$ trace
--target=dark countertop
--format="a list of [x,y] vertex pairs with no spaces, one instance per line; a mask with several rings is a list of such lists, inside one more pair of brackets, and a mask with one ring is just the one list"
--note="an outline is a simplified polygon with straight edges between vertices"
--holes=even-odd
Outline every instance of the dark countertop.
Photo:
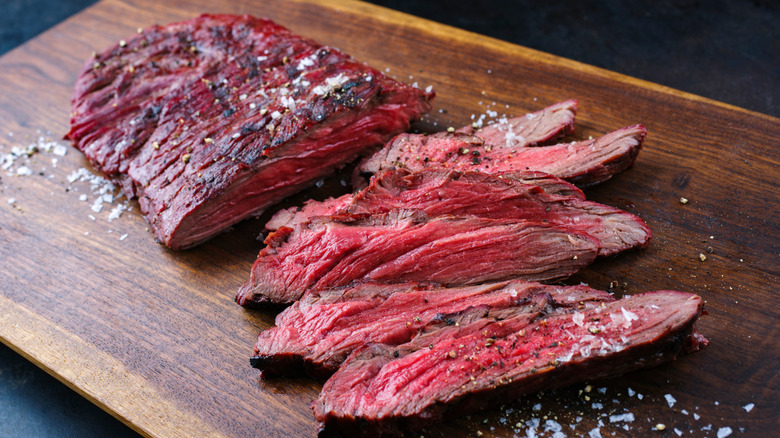
[[[780,3],[773,1],[682,0],[620,2],[616,0],[543,1],[492,1],[489,7],[476,7],[472,4],[439,1],[388,0],[372,2],[415,15],[643,79],[780,118],[780,27]],[[7,347],[0,343],[0,437],[123,437],[137,434]],[[23,43],[94,2],[90,0],[6,0],[0,3],[0,55]]]

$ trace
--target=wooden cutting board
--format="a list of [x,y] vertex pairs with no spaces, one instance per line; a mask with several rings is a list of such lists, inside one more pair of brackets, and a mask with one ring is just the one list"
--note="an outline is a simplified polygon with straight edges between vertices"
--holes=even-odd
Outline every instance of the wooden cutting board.
[[[146,436],[315,436],[316,428],[309,406],[323,384],[307,378],[260,381],[258,372],[248,366],[250,351],[258,332],[271,326],[273,312],[244,310],[232,302],[236,290],[247,277],[262,242],[256,240],[264,220],[247,221],[193,251],[173,252],[155,243],[135,203],[120,199],[105,203],[101,212],[91,210],[95,197],[90,182],[68,181],[73,172],[88,166],[82,155],[71,148],[46,150],[46,139],[65,144],[59,139],[68,130],[69,94],[84,61],[95,51],[131,36],[139,27],[185,19],[206,11],[266,15],[297,32],[341,49],[399,79],[425,87],[432,85],[438,94],[433,112],[415,127],[427,131],[468,124],[474,115],[521,115],[560,100],[576,98],[580,103],[577,137],[597,136],[629,124],[644,123],[649,129],[647,143],[633,168],[587,193],[589,199],[615,205],[642,216],[654,231],[655,237],[649,248],[598,262],[571,282],[583,281],[603,290],[611,286],[619,296],[653,289],[677,289],[702,294],[709,314],[702,318],[700,331],[712,341],[707,349],[654,370],[534,396],[477,415],[451,419],[424,433],[425,436],[524,436],[535,418],[542,433],[547,420],[563,426],[563,433],[581,436],[598,427],[602,436],[715,436],[729,426],[734,436],[769,436],[780,427],[780,344],[776,298],[778,289],[780,120],[524,48],[362,3],[332,1],[204,1],[105,0],[0,58],[0,153],[38,143],[39,150],[18,158],[0,173],[0,340]],[[343,192],[340,175],[284,204],[296,205],[308,198]],[[114,220],[107,220],[111,208],[128,204],[132,209]],[[610,421],[610,415],[633,413],[633,421]],[[658,422],[667,426],[662,432],[653,429]],[[548,437],[556,430],[548,423]]]

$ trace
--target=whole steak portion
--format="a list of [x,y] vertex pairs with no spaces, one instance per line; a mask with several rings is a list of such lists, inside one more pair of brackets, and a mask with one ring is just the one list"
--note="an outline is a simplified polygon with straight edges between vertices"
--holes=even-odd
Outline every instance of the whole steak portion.
[[267,19],[229,15],[203,15],[189,21],[151,27],[101,53],[88,62],[77,81],[72,100],[71,128],[67,136],[95,167],[120,184],[128,197],[138,197],[140,206],[153,229],[157,240],[172,248],[181,249],[197,245],[248,216],[260,214],[267,207],[300,190],[409,127],[410,121],[429,111],[432,94],[397,82],[337,51],[301,37]]
[[652,367],[703,347],[709,342],[696,331],[695,324],[702,311],[701,297],[677,291],[655,291],[579,309],[566,308],[548,308],[534,314],[524,312],[497,320],[480,318],[432,331],[422,331],[410,341],[399,345],[371,344],[354,352],[325,384],[313,408],[323,436],[336,432],[349,436],[395,436],[430,425],[445,415],[462,415],[490,405],[496,405],[530,393],[621,374],[638,369]]

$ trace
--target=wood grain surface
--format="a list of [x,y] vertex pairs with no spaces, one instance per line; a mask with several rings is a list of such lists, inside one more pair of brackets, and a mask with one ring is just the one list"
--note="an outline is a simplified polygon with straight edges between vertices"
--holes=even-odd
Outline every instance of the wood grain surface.
[[[727,426],[735,436],[770,436],[780,428],[780,354],[777,300],[780,247],[777,188],[780,184],[780,120],[363,3],[288,1],[192,1],[106,0],[0,58],[0,154],[47,139],[60,143],[68,125],[70,92],[82,65],[92,53],[133,34],[138,27],[190,18],[202,12],[250,13],[271,18],[301,34],[339,48],[403,81],[434,87],[438,94],[433,112],[414,127],[425,132],[466,124],[488,110],[517,116],[567,98],[579,99],[577,137],[597,136],[629,124],[642,123],[650,129],[646,144],[634,167],[601,186],[586,191],[588,198],[626,209],[644,218],[656,234],[650,248],[599,261],[571,281],[628,294],[657,289],[675,289],[702,294],[708,311],[699,328],[711,341],[709,348],[662,367],[592,384],[537,395],[469,417],[449,419],[424,436],[525,436],[528,420],[557,420],[567,434],[584,435],[598,426],[602,436],[713,436]],[[134,201],[116,200],[98,213],[89,209],[95,197],[87,182],[69,182],[68,175],[88,165],[81,154],[69,147],[64,157],[44,150],[19,158],[0,174],[0,340],[144,435],[166,437],[191,436],[228,436],[311,437],[317,433],[309,406],[323,383],[306,378],[263,381],[247,361],[258,332],[273,324],[274,312],[242,310],[232,300],[262,245],[257,239],[268,216],[241,224],[197,249],[175,253],[155,243]],[[282,206],[298,205],[305,199],[344,192],[339,174],[321,186],[287,200]],[[125,202],[132,210],[109,222],[109,208]],[[609,415],[633,413],[634,422],[610,421]],[[653,430],[661,422],[666,430]]]

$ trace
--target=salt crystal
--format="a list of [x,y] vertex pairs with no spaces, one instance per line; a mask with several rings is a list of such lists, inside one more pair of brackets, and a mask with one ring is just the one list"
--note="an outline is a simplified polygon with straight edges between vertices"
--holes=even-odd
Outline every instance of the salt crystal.
[[87,201],[87,195],[85,194],[83,194],[79,196],[79,200],[82,201]]
[[670,394],[665,394],[664,396],[670,408],[673,407],[676,402],[676,399]]
[[430,85],[426,87],[425,90],[426,93],[430,93],[432,91],[433,87]]
[[55,145],[52,151],[55,155],[61,156],[65,156],[67,152],[67,148],[65,146],[61,145]]
[[603,409],[603,405],[600,403],[592,403],[592,409]]
[[120,236],[119,240],[122,241],[123,241],[127,238],[128,234],[124,234]]
[[16,200],[15,198],[9,198],[7,202],[9,203],[7,204],[13,204],[17,201]]
[[628,388],[628,394],[631,398],[632,397],[637,393],[635,391],[630,388]]
[[695,413],[693,415],[694,419],[698,421],[701,417],[699,414]]
[[742,407],[748,412],[750,412],[754,407],[755,406],[754,403],[750,403]]
[[17,169],[16,174],[20,176],[28,176],[33,174],[32,170],[26,166],[22,166],[18,168]]
[[539,402],[532,407],[532,410],[536,411],[540,411],[542,407],[542,406]]
[[624,422],[632,422],[636,419],[632,413],[623,413],[625,414],[611,415],[609,419],[611,423],[619,422],[623,421]]
[[631,325],[631,321],[636,320],[640,319],[639,318],[635,313],[628,311],[621,307],[621,311],[624,318],[625,318],[625,322],[623,325],[624,328],[629,328]]
[[730,427],[722,427],[718,429],[717,433],[717,437],[720,438],[724,438],[731,435],[733,431]]
[[111,210],[110,215],[109,213],[108,220],[109,222],[120,217],[122,213],[126,208],[126,206],[122,204],[119,204]]
[[678,430],[680,429],[675,428],[673,429],[675,433],[679,436],[682,436],[682,431]]
[[90,215],[87,216],[91,219],[91,220],[96,221],[96,217],[90,214]]
[[681,411],[682,414],[687,415],[689,414],[687,410],[683,409]]
[[602,438],[599,428],[595,428],[591,430],[588,433],[589,438]]
[[554,420],[549,420],[549,419],[545,421],[544,427],[544,431],[547,432],[552,432],[557,433],[562,431],[562,426]]

